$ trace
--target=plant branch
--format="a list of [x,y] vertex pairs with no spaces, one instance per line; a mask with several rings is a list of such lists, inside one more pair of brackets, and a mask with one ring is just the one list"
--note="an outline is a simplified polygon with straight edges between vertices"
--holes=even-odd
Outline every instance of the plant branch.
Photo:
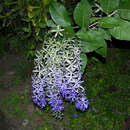
[[97,22],[93,23],[91,25],[90,24],[88,28],[90,28],[98,24],[98,20]]
[[110,14],[107,16],[110,17],[117,13],[117,10],[114,11]]
[[[89,25],[88,29],[89,27],[89,29],[94,26],[98,24],[98,21],[95,22]],[[110,17],[117,13],[117,10],[114,11],[110,14],[107,16]]]

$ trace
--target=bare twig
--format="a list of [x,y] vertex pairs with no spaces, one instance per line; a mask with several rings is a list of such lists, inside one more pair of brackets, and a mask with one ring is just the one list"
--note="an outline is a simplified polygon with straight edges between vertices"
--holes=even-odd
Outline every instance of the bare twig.
[[74,29],[81,28],[79,26],[75,26],[75,27],[72,28]]
[[97,22],[93,23],[91,25],[90,24],[88,28],[90,28],[98,24],[98,20]]
[[117,10],[114,11],[110,14],[107,16],[110,17],[117,13]]

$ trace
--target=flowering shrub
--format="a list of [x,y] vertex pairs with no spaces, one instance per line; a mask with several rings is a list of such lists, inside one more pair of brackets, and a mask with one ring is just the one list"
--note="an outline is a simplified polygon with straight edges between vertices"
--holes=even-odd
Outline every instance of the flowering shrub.
[[63,99],[65,99],[75,103],[76,108],[82,110],[80,111],[85,111],[88,107],[88,101],[85,94],[85,90],[81,85],[82,81],[81,80],[82,73],[81,72],[81,60],[80,55],[81,51],[79,46],[76,46],[73,42],[75,41],[73,40],[68,40],[62,39],[64,40],[58,40],[54,37],[53,37],[46,40],[45,41],[43,46],[41,50],[36,52],[36,57],[34,61],[35,66],[33,70],[32,83],[33,90],[33,94],[32,99],[33,97],[33,102],[42,108],[43,108],[48,104],[49,104],[53,112],[60,113],[64,108],[63,103]]

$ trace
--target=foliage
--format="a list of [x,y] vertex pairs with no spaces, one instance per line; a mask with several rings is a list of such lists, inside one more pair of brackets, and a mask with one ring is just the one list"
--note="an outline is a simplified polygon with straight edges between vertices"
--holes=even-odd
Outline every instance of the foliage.
[[[34,56],[34,51],[37,47],[38,43],[43,41],[45,37],[43,37],[45,29],[48,29],[48,27],[55,28],[57,24],[62,27],[66,30],[65,38],[76,36],[82,41],[83,53],[88,53],[94,51],[104,57],[106,57],[107,51],[107,46],[105,40],[111,40],[111,35],[117,39],[122,40],[129,40],[129,32],[130,32],[129,28],[130,24],[129,22],[130,18],[129,13],[130,15],[130,8],[128,5],[130,4],[129,0],[119,1],[121,0],[112,1],[114,0],[96,0],[88,1],[90,0],[72,1],[67,1],[63,0],[63,1],[56,2],[56,0],[45,0],[34,2],[30,0],[25,1],[21,0],[16,0],[15,2],[11,0],[2,0],[0,6],[0,18],[1,30],[5,31],[10,29],[11,30],[15,29],[14,33],[19,32],[19,34],[13,39],[17,39],[17,36],[23,36],[23,39],[21,39],[22,44],[26,44],[24,48],[27,57]],[[19,50],[19,41],[14,41],[13,46],[9,48],[11,48]],[[7,31],[8,34],[11,34],[12,32]],[[4,53],[1,48],[0,51],[2,53]],[[29,40],[31,42],[27,44]],[[0,47],[3,48],[3,46]]]
[[[75,44],[81,45],[82,72],[84,72],[86,65],[87,60],[86,53],[95,52],[105,58],[107,55],[107,45],[106,40],[111,40],[111,36],[119,40],[126,40],[130,41],[129,32],[130,34],[130,1],[128,0],[97,0],[82,0],[74,2],[73,1],[69,2],[74,8],[73,10],[70,6],[68,10],[67,3],[68,1],[63,0],[58,2],[55,0],[38,0],[36,2],[29,0],[16,0],[15,2],[11,0],[2,0],[0,7],[0,22],[1,26],[0,30],[2,31],[2,38],[5,33],[11,34],[13,29],[13,35],[17,36],[11,38],[13,45],[9,43],[10,48],[15,48],[18,52],[17,48],[22,46],[19,47],[19,36],[20,38],[21,43],[25,42],[26,53],[26,57],[34,56],[34,51],[37,47],[37,43],[43,42],[44,44],[44,39],[43,35],[46,30],[51,29],[52,33],[54,33],[54,39],[58,36],[63,36],[63,38],[67,40],[70,39],[74,39]],[[0,47],[3,48],[4,41]],[[0,51],[2,53],[4,53],[1,48]],[[60,41],[62,37],[58,37]],[[27,41],[30,43],[26,45]],[[19,35],[18,40],[16,37]]]
[[[122,3],[118,0],[114,1],[112,0],[106,1],[108,0],[99,0],[91,2],[90,2],[86,0],[81,0],[81,1],[77,3],[73,12],[72,11],[73,18],[71,17],[73,20],[70,21],[68,16],[69,14],[63,6],[62,4],[54,2],[52,2],[49,9],[52,19],[55,23],[55,24],[59,25],[65,29],[67,36],[65,37],[78,37],[81,43],[83,53],[81,58],[87,53],[95,51],[95,52],[99,54],[105,58],[107,54],[107,45],[105,40],[111,40],[111,35],[117,39],[122,40],[130,40],[129,37],[129,31],[130,33],[129,26],[129,18],[127,14],[127,16],[123,15],[125,17],[122,17],[121,8],[127,8],[127,9],[129,13],[129,8],[128,6],[124,6],[125,3],[129,4],[129,1],[123,2],[123,5],[120,4]],[[86,62],[84,62],[83,63],[83,68],[85,69],[84,65],[85,67]],[[79,28],[75,30],[75,25],[77,24],[76,28]],[[82,59],[86,61],[87,57]],[[66,28],[71,28],[67,30]]]

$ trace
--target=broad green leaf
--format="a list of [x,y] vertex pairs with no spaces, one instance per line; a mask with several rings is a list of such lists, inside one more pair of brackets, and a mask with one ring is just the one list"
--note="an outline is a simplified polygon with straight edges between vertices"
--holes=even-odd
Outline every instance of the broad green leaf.
[[110,29],[109,30],[110,34],[117,39],[122,40],[129,40],[130,42],[130,22],[124,20],[120,20],[120,22],[119,26],[115,26],[114,28]]
[[66,27],[65,28],[65,36],[68,38],[74,37],[75,35],[74,31],[72,27],[73,26],[68,26]]
[[130,0],[122,0],[120,3],[118,12],[119,12],[120,17],[127,20],[130,20]]
[[87,53],[94,51],[95,51],[104,57],[106,56],[106,52],[107,46],[104,39],[105,39],[106,35],[105,37],[105,33],[104,35],[103,32],[99,30],[95,31],[97,30],[91,30],[86,32],[86,31],[85,29],[81,29],[76,35],[82,40],[81,44],[82,48],[82,52]]
[[49,9],[50,13],[51,16],[55,23],[61,26],[62,27],[70,26],[71,25],[71,21],[68,15],[68,13],[65,8],[62,4],[56,2],[52,2],[50,5]]
[[106,40],[102,41],[103,46],[101,47],[103,48],[98,48],[98,49],[94,51],[99,54],[103,57],[106,58],[107,54],[107,45],[105,41]]
[[[99,46],[98,46],[96,41],[92,41],[92,42],[86,42],[86,41],[83,41],[81,43],[82,48],[81,49],[82,49],[82,52],[87,53],[94,51],[95,49],[99,48]],[[100,47],[101,47],[101,46]]]
[[91,7],[88,1],[86,0],[80,0],[82,1],[78,3],[74,11],[73,17],[74,16],[75,23],[81,27],[87,28],[89,24],[89,19],[91,15]]
[[106,40],[111,40],[111,35],[108,30],[107,30],[100,28],[97,30],[102,33],[103,38]]
[[87,53],[94,51],[99,48],[105,47],[103,38],[102,40],[98,41],[100,40],[96,41],[92,41],[86,42],[88,41],[82,41],[81,43],[82,49],[81,47],[82,51],[82,52]]
[[81,56],[82,61],[81,72],[83,73],[85,69],[87,62],[87,57],[85,53],[81,53],[80,58]]
[[88,41],[96,41],[102,39],[103,39],[102,34],[101,32],[95,30],[91,30],[87,31],[83,28],[84,29],[79,30],[76,34],[80,39]]
[[113,28],[114,26],[118,26],[120,23],[119,19],[112,17],[104,17],[100,20],[99,21],[98,25],[103,28]]
[[121,1],[119,5],[119,9],[130,9],[130,1],[128,0],[121,0]]
[[48,27],[56,28],[57,27],[55,23],[54,25],[54,22],[51,20],[47,20],[46,23]]
[[123,19],[130,20],[130,9],[119,9],[118,11],[121,18]]
[[120,0],[99,0],[99,2],[104,12],[107,14],[111,13],[113,11],[119,7]]

